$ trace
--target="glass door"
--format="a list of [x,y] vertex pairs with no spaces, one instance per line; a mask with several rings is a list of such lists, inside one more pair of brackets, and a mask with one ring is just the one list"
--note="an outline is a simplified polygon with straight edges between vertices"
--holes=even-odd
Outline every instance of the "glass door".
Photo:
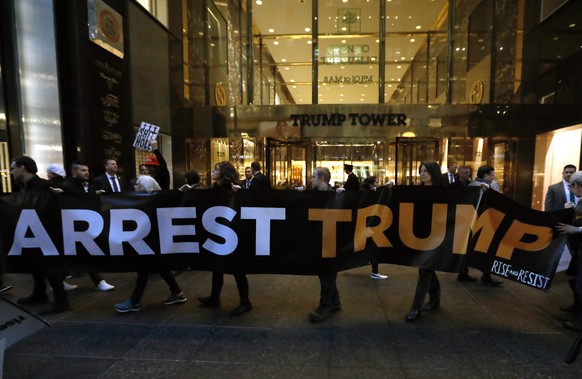
[[426,161],[435,161],[439,164],[439,139],[435,138],[412,138],[396,137],[395,148],[396,161],[395,168],[395,184],[400,185],[417,185],[421,183],[418,175],[418,169],[421,162]]
[[304,141],[295,141],[291,142],[272,139],[267,139],[267,166],[269,170],[268,174],[271,182],[272,188],[277,189],[293,189],[296,187],[307,185],[306,176],[306,149],[307,143]]

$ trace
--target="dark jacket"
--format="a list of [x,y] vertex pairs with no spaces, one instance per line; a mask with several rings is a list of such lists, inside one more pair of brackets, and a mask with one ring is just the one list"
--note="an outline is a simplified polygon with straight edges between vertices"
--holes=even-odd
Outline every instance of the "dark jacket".
[[164,158],[159,149],[153,150],[153,152],[157,159],[159,164],[159,170],[157,174],[152,176],[158,183],[163,190],[170,190],[170,175],[167,163]]
[[[450,185],[449,180],[449,173],[448,171],[442,174],[443,185],[448,186],[446,185]],[[456,180],[452,183],[455,184],[459,182],[459,178],[457,174],[454,174],[454,180]]]
[[49,181],[41,178],[37,175],[33,175],[35,176],[26,183],[18,183],[19,192],[50,192],[50,185]]
[[257,172],[253,177],[250,184],[250,190],[252,190],[271,189],[271,184],[269,180],[265,175],[260,172]]
[[[61,184],[57,187],[62,189],[64,193],[69,193],[80,194],[87,193],[83,184],[84,180],[77,178],[70,177],[60,183]],[[89,185],[88,191],[94,192],[94,189]]]
[[347,190],[358,190],[360,189],[360,185],[358,177],[353,173],[353,172],[349,174],[347,179],[344,185],[344,189]]
[[[108,193],[113,193],[113,189],[111,183],[107,174],[103,174],[94,178],[93,183],[93,191],[102,190]],[[126,180],[122,177],[117,176],[120,187],[121,192],[127,191],[130,189],[128,184]]]

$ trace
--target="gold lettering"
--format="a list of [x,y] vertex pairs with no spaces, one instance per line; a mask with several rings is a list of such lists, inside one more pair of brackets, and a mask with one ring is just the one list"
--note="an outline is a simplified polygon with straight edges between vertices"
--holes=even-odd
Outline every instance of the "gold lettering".
[[458,204],[455,211],[455,224],[453,242],[453,254],[466,254],[471,230],[471,226],[475,221],[477,215],[474,205]]
[[[392,247],[392,245],[384,233],[391,225],[393,220],[393,215],[391,209],[384,205],[376,204],[362,209],[358,209],[354,238],[354,252],[360,251],[365,249],[366,241],[370,237],[378,247]],[[366,225],[367,218],[375,216],[381,219],[380,220],[379,225],[367,227]]]
[[349,222],[352,220],[351,213],[352,211],[348,209],[309,209],[308,216],[309,221],[323,221],[322,230],[322,258],[332,258],[336,257],[336,222]]
[[[526,224],[516,220],[514,220],[507,232],[504,236],[497,251],[496,256],[509,260],[511,259],[514,250],[518,249],[526,251],[538,251],[543,249],[551,243],[553,233],[552,229],[548,227]],[[523,242],[522,238],[527,235],[534,236],[536,237],[535,241],[529,242]]]
[[494,235],[505,215],[505,214],[493,208],[488,208],[480,215],[472,230],[474,235],[480,230],[482,231],[474,248],[474,251],[479,252],[486,253],[492,242]]
[[431,233],[425,238],[419,238],[414,235],[413,226],[414,203],[400,203],[399,230],[399,234],[402,242],[407,246],[413,249],[420,250],[431,250],[436,248],[441,245],[445,237],[446,232],[447,210],[447,204],[433,204],[431,223]]

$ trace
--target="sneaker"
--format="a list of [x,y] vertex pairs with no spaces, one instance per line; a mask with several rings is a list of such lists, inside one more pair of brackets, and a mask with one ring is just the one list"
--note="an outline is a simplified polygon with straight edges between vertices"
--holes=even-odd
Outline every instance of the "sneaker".
[[387,275],[383,275],[379,273],[373,273],[373,271],[370,275],[370,278],[380,280],[388,279],[389,277]]
[[4,286],[3,284],[1,287],[0,285],[0,294],[2,294],[6,293],[12,289],[13,287],[9,285]]
[[164,305],[168,305],[181,303],[185,303],[187,300],[187,299],[181,291],[180,293],[176,294],[171,294],[163,303]]
[[141,304],[141,303],[134,304],[130,299],[127,300],[114,306],[115,310],[121,313],[132,312],[140,311],[142,309]]
[[105,292],[112,291],[115,287],[104,280],[102,280],[96,285],[95,290],[97,290],[103,292]]
[[[78,288],[78,286],[73,284],[70,284],[65,281],[63,281],[63,286],[65,291],[70,291]],[[52,291],[52,288],[51,289]]]

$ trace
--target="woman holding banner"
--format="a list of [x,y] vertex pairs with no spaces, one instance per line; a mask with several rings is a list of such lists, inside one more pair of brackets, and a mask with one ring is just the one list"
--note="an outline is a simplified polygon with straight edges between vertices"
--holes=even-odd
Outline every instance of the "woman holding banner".
[[[422,311],[428,312],[438,308],[440,305],[440,284],[435,271],[427,269],[419,268],[419,277],[417,283],[415,295],[413,301],[412,308],[405,316],[406,321],[412,322],[420,318]],[[421,185],[428,186],[438,186],[442,185],[442,177],[439,165],[435,162],[422,162],[419,168],[419,173],[421,181]],[[422,307],[427,293],[429,294],[429,301]]]
[[[211,188],[216,191],[223,191],[224,193],[235,192],[242,187],[234,183],[238,183],[239,177],[237,170],[229,161],[224,161],[216,164],[211,173],[211,178],[215,181]],[[246,274],[236,273],[234,275],[238,290],[240,299],[240,304],[229,313],[230,316],[237,316],[248,312],[253,309],[249,299],[249,286]],[[212,287],[210,296],[204,297],[200,297],[201,307],[206,307],[215,308],[220,306],[220,296],[224,281],[224,274],[221,272],[212,272]]]

